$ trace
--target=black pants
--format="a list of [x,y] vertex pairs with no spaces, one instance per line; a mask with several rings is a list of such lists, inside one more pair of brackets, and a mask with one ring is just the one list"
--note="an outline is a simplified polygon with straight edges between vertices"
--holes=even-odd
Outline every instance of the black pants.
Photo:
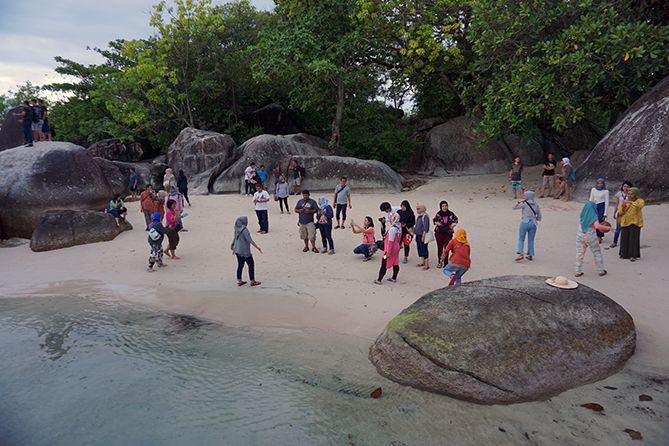
[[288,197],[282,198],[279,197],[279,203],[281,212],[285,211],[284,210],[284,204],[285,206],[285,210],[286,212],[290,212],[290,211],[288,203]]
[[405,258],[409,256],[410,250],[410,244],[405,246],[404,243],[405,236],[408,234],[410,228],[404,227],[403,225],[402,230],[402,235],[401,244],[404,245],[404,249],[404,256]]
[[[382,259],[381,267],[379,271],[378,281],[382,281],[385,275],[387,270],[386,267],[387,261],[384,257],[384,259]],[[400,266],[397,265],[393,266],[393,274],[392,278],[396,281],[399,271],[399,267]]]
[[187,188],[185,189],[179,189],[179,193],[181,193],[184,197],[189,206],[191,205],[190,201],[189,200],[188,193],[188,189]]
[[632,258],[640,258],[640,234],[641,228],[635,225],[629,225],[631,226],[622,227],[620,239],[620,244],[619,253],[620,257],[625,259]]
[[319,230],[321,235],[323,248],[326,249],[328,248],[328,242],[329,244],[329,249],[334,251],[334,244],[332,236],[332,224],[322,225],[324,224],[319,224]]
[[342,218],[342,221],[345,221],[347,217],[346,210],[347,212],[347,204],[336,204],[336,219],[339,223],[340,218],[340,214]]
[[251,183],[250,181],[246,180],[246,186],[245,193],[248,194],[253,195],[255,192],[255,184]]
[[256,214],[257,216],[260,229],[260,231],[268,232],[268,228],[269,224],[268,219],[268,211],[266,210],[256,210]]
[[242,275],[245,264],[245,262],[248,266],[249,272],[249,279],[254,282],[255,278],[254,265],[254,260],[252,256],[247,257],[243,257],[237,254],[236,255],[238,264],[237,271],[237,280],[240,281],[242,280]]

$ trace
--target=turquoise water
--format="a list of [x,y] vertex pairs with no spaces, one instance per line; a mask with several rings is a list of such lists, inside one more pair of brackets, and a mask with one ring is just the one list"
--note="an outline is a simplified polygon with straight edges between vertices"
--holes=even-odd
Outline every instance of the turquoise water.
[[[548,402],[505,407],[478,406],[400,386],[379,377],[367,359],[368,341],[336,335],[279,330],[235,329],[147,309],[108,298],[55,297],[0,299],[0,446],[28,445],[319,445],[558,444],[610,444],[611,429],[606,420],[577,407],[581,391],[561,398],[574,402],[573,406]],[[661,434],[664,421],[641,418],[632,424],[644,427],[648,445]],[[385,395],[379,399],[369,398],[370,391],[381,385]],[[624,441],[627,434],[614,433]]]

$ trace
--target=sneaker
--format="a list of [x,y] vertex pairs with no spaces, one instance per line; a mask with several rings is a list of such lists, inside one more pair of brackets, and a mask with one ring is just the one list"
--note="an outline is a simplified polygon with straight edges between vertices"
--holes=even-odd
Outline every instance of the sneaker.
[[615,243],[611,243],[613,244],[610,244],[608,248],[614,248],[618,245]]
[[329,255],[334,255],[335,253],[334,249],[332,249],[329,251]]
[[393,278],[391,278],[387,279],[387,280],[392,283],[396,283],[397,281],[397,280]]
[[402,261],[403,264],[407,264],[408,263],[408,259],[406,258],[405,257]]
[[328,252],[327,248],[322,248],[321,253],[324,254]]
[[374,280],[373,283],[379,285],[383,284],[382,283],[382,282],[378,280]]

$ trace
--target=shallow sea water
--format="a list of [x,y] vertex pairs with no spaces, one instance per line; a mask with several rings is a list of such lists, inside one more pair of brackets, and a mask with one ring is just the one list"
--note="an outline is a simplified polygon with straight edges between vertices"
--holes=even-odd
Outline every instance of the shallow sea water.
[[[669,378],[627,370],[604,381],[565,393],[548,401],[510,406],[479,406],[401,386],[379,377],[367,359],[368,341],[326,333],[231,328],[185,316],[171,315],[101,295],[90,296],[59,296],[0,299],[0,446],[45,445],[403,445],[629,444],[626,428],[642,432],[646,444],[669,445]],[[598,414],[578,406],[594,399],[607,409]],[[652,393],[653,402],[638,403],[638,393]],[[371,391],[381,385],[384,397],[371,399]]]

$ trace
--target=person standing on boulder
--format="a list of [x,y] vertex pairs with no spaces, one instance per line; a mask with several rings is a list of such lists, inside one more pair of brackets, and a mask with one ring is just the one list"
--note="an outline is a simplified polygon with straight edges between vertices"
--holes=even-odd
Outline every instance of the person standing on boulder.
[[522,196],[523,200],[517,202],[513,209],[521,209],[522,211],[519,232],[518,245],[516,261],[520,261],[524,259],[524,246],[526,235],[528,242],[527,259],[531,261],[535,255],[534,248],[534,242],[538,224],[542,217],[539,204],[534,201],[535,192],[531,191],[527,191]]
[[43,119],[43,110],[39,103],[37,99],[32,99],[33,118],[33,122],[32,126],[33,138],[34,141],[42,141],[43,137],[42,130],[44,122]]
[[[555,187],[555,171],[557,164],[553,152],[548,152],[547,157],[544,163],[542,178],[542,188],[540,198],[547,196],[551,196]],[[548,193],[545,191],[548,190]]]
[[[334,196],[333,200],[336,206],[336,214],[337,226],[333,227],[336,229],[340,228],[345,230],[345,222],[347,217],[346,213],[347,205],[350,210],[352,207],[350,193],[350,188],[347,184],[347,177],[343,176],[340,180],[340,184],[335,187]],[[340,215],[341,217],[341,223],[340,220]]]
[[[597,210],[599,223],[603,223],[606,218],[606,214],[609,207],[609,199],[610,195],[603,178],[598,178],[595,186],[591,190],[589,200],[595,203]],[[596,231],[600,243],[602,242],[604,235],[601,231]]]
[[250,286],[257,286],[262,283],[255,280],[255,269],[254,260],[251,251],[251,244],[262,254],[262,249],[254,242],[248,229],[248,216],[237,217],[235,223],[233,240],[230,247],[237,259],[238,266],[237,269],[237,282],[238,286],[244,286],[247,282],[242,280],[244,266],[248,264],[249,274]]
[[33,135],[32,131],[33,117],[33,110],[30,105],[29,101],[25,100],[19,112],[13,114],[20,116],[22,121],[23,130],[23,134],[25,147],[33,147]]
[[[458,218],[449,208],[447,201],[444,200],[439,203],[440,208],[433,220],[435,227],[434,231],[437,247],[437,258],[441,259],[444,247],[446,246],[451,239],[454,231],[454,228],[458,222]],[[437,267],[441,268],[445,265],[439,263]]]
[[601,277],[608,273],[604,268],[604,262],[598,238],[597,239],[596,229],[605,232],[609,232],[610,228],[599,223],[596,207],[592,201],[586,201],[580,214],[580,224],[576,239],[576,253],[575,276],[579,277],[583,275],[582,269],[585,253],[589,247],[593,254],[596,266]]
[[135,201],[137,197],[136,198],[138,186],[138,176],[135,170],[135,168],[129,168],[128,182],[131,193],[132,201]]
[[303,198],[298,201],[295,208],[295,212],[299,214],[298,220],[300,237],[304,242],[303,252],[309,252],[309,241],[311,242],[312,252],[319,253],[319,250],[315,247],[316,231],[314,220],[314,216],[318,211],[318,205],[314,200],[310,198],[310,193],[307,189],[302,192]]
[[620,217],[620,224],[622,228],[620,242],[619,254],[621,258],[628,259],[633,262],[637,260],[640,256],[640,232],[643,225],[643,218],[642,209],[646,202],[640,198],[640,190],[636,187],[630,187],[627,199],[623,201],[618,210]]
[[191,205],[188,195],[188,180],[183,170],[181,168],[178,173],[178,176],[176,181],[178,192],[182,194],[190,208]]
[[150,215],[150,221],[147,226],[148,236],[148,242],[151,249],[148,261],[147,272],[153,272],[153,266],[157,264],[158,268],[166,266],[163,262],[163,250],[162,245],[167,229],[161,224],[162,217],[160,213],[157,212]]
[[[449,286],[457,285],[461,285],[461,277],[467,272],[471,265],[470,248],[470,244],[467,238],[466,230],[462,229],[458,229],[455,233],[453,239],[448,243],[444,249],[440,263],[446,265],[443,269],[443,273],[450,279]],[[448,254],[451,253],[450,260]]]
[[517,199],[517,195],[520,190],[522,193],[522,172],[523,168],[520,156],[515,156],[509,172],[509,177],[511,184],[511,188],[514,195],[514,199]]
[[258,220],[259,225],[259,229],[258,233],[263,234],[267,234],[269,225],[268,218],[268,203],[270,199],[269,193],[264,189],[263,184],[264,183],[260,182],[255,185],[256,191],[253,197],[253,202],[255,206],[255,210]]
[[613,243],[609,247],[604,249],[614,248],[617,246],[619,238],[622,228],[620,224],[620,217],[618,211],[619,208],[624,201],[628,199],[629,189],[634,185],[629,181],[624,181],[619,191],[615,195],[616,199],[615,208],[613,217],[616,222],[616,226]]

